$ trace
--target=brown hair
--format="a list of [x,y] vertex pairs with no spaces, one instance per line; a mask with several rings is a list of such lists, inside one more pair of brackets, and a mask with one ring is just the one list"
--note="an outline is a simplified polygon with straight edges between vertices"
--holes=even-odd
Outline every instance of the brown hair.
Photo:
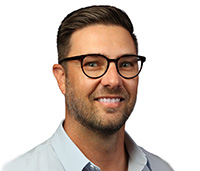
[[128,30],[132,37],[135,44],[136,49],[136,53],[138,53],[138,44],[137,39],[134,33],[132,32],[134,31],[132,23],[127,14],[123,11],[115,7],[111,6],[91,6],[83,8],[74,11],[66,16],[62,22],[59,28],[57,38],[58,59],[59,61],[62,59],[66,57],[70,50],[70,39],[73,33],[77,30],[83,28],[87,26],[96,24],[113,25],[121,26],[127,30]]

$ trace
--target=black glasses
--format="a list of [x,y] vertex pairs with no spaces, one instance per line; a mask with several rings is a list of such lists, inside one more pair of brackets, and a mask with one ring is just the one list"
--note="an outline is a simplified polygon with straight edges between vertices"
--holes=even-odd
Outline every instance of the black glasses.
[[109,67],[110,62],[114,62],[116,66],[117,70],[117,71],[123,78],[127,79],[131,79],[139,75],[139,74],[142,69],[143,64],[146,60],[147,59],[143,56],[133,55],[124,55],[116,59],[110,59],[103,55],[99,54],[85,54],[87,55],[83,55],[65,58],[59,61],[59,65],[60,64],[64,61],[75,60],[79,60],[81,63],[81,67],[83,72],[87,77],[96,79],[102,77],[107,71]]

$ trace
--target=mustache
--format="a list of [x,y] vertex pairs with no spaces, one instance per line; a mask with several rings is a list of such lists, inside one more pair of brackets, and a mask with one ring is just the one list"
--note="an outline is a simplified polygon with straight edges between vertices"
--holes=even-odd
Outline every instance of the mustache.
[[125,98],[129,98],[129,94],[124,90],[120,88],[114,89],[112,89],[105,87],[99,90],[97,90],[90,95],[89,98],[91,100],[92,100],[100,96],[104,96],[111,95],[120,96]]

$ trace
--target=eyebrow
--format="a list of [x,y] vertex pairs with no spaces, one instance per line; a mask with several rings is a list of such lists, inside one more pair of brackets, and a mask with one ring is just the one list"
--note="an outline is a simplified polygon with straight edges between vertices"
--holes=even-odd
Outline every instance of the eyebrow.
[[[87,55],[88,54],[88,55],[100,55],[100,56],[104,56],[108,58],[112,57],[113,56],[108,55],[104,53],[88,53],[84,55]],[[140,55],[134,54],[134,53],[126,53],[116,56],[116,58],[124,57],[124,56],[139,56]],[[114,56],[113,57],[114,57]]]

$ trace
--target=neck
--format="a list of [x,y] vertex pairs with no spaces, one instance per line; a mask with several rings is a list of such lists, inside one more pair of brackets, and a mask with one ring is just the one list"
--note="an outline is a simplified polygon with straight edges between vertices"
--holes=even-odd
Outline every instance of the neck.
[[128,166],[128,155],[125,148],[124,144],[124,140],[125,132],[124,126],[117,132],[111,135],[104,135],[98,134],[84,127],[76,121],[68,118],[66,118],[64,126],[64,128],[66,132],[71,139],[81,151],[90,161],[96,165],[101,168],[102,171],[120,170],[125,171],[127,170]]

